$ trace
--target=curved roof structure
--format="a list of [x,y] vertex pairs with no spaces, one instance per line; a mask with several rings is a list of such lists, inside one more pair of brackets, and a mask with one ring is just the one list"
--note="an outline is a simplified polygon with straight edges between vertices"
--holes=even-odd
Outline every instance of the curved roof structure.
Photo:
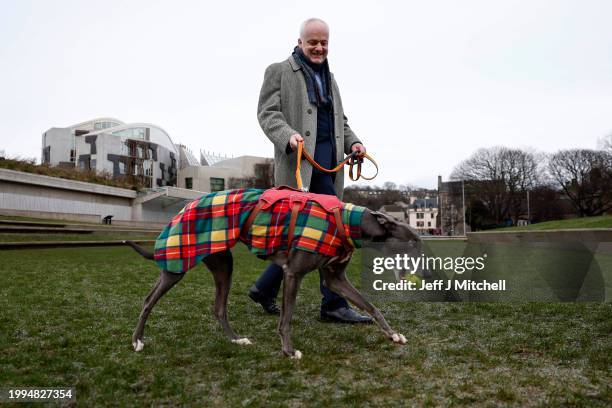
[[[153,124],[141,122],[133,123],[124,124],[110,128],[94,131],[87,134],[88,136],[100,134],[104,133],[109,134],[116,134],[128,129],[137,128],[147,128],[151,129],[150,134],[150,141],[160,145],[177,154],[178,154],[178,150],[172,141],[169,135],[165,130],[158,126]],[[128,139],[136,139],[136,138],[128,136],[123,136]]]
[[79,123],[68,127],[71,129],[89,127],[93,128],[95,123],[98,122],[114,122],[120,124],[118,125],[122,125],[125,123],[122,121],[114,118],[106,117],[100,117],[102,118],[97,118]]

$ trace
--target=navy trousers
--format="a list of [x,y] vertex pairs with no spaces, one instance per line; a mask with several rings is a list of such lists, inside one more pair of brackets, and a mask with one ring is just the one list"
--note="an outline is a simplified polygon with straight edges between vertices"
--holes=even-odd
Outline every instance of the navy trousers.
[[[255,285],[262,295],[275,300],[278,294],[283,277],[283,268],[272,262],[256,281]],[[318,194],[336,195],[334,184],[335,174],[327,174],[314,169],[313,172],[309,191]],[[342,297],[325,286],[321,273],[319,273],[320,283],[320,289],[322,296],[321,311],[332,311],[344,307],[348,307],[347,301]],[[333,156],[333,148],[330,140],[317,143],[314,158],[317,163],[326,168],[330,168],[334,165]]]

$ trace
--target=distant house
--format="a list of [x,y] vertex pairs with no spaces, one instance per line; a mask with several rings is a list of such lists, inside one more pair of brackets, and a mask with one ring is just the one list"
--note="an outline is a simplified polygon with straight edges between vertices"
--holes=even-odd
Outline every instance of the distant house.
[[438,221],[438,201],[436,197],[432,197],[426,196],[422,198],[414,196],[408,196],[409,202],[396,202],[395,204],[382,206],[380,210],[401,220],[407,223],[421,234],[426,235],[436,235],[440,233]]

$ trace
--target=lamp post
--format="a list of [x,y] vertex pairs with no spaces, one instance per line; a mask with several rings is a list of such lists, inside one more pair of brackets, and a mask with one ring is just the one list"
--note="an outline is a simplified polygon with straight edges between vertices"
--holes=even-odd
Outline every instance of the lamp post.
[[529,225],[530,223],[530,203],[529,190],[527,190],[527,210],[528,219],[527,221]]
[[462,203],[463,223],[463,234],[465,237],[466,233],[466,222],[465,217],[466,213],[465,208],[465,197],[464,180],[462,180]]

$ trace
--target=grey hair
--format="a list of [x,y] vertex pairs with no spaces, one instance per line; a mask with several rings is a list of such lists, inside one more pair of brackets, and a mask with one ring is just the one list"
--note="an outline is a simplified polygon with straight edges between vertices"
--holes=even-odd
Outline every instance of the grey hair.
[[324,21],[318,18],[309,18],[302,23],[300,27],[299,38],[302,39],[304,38],[305,30],[308,24],[315,22],[319,22],[325,25],[329,33],[329,28],[328,24]]

